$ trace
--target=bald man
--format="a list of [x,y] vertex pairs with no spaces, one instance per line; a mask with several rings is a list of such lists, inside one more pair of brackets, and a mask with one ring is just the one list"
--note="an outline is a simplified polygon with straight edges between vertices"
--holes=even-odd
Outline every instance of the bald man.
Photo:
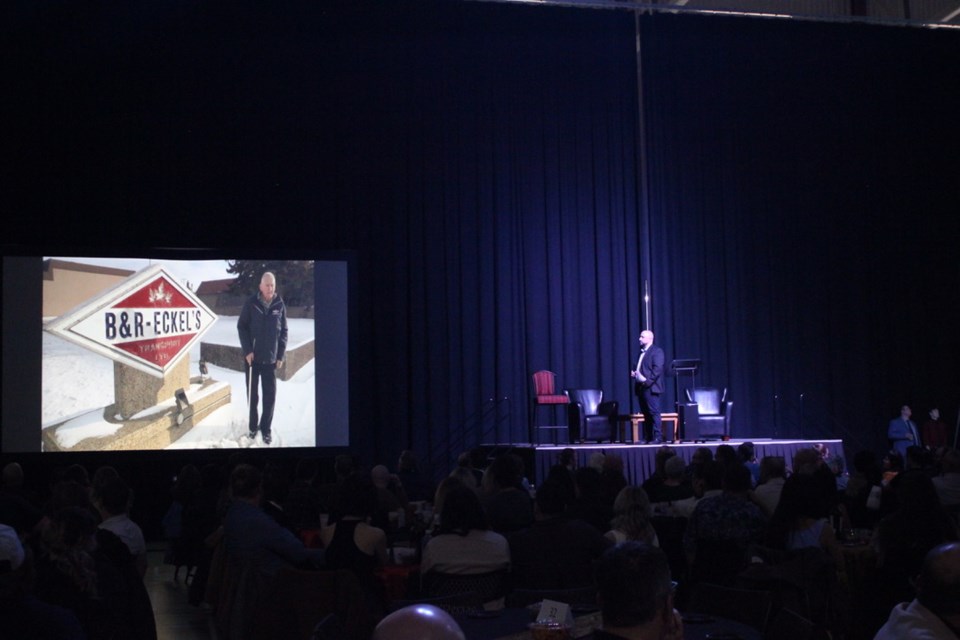
[[649,330],[643,330],[640,335],[641,352],[636,365],[630,376],[634,379],[635,392],[638,397],[641,411],[644,417],[644,438],[647,443],[662,443],[660,396],[663,391],[663,380],[665,356],[663,350],[653,344],[655,335]]
[[891,612],[888,620],[873,640],[899,640],[907,637],[916,640],[953,640],[960,637],[960,542],[951,542],[936,547],[927,554],[916,582],[916,598],[909,603],[898,604]]
[[[266,272],[261,277],[258,291],[245,302],[238,320],[238,332],[245,363],[246,379],[249,392],[249,437],[252,441],[261,432],[263,444],[270,445],[272,441],[272,423],[276,398],[276,372],[282,365],[288,338],[287,317],[284,303],[276,291],[276,279],[274,273]],[[261,384],[263,401],[262,415],[258,415]]]

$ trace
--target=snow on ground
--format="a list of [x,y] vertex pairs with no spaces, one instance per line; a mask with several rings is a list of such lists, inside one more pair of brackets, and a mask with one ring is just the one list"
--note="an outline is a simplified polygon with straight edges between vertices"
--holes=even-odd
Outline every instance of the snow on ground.
[[[67,421],[59,430],[63,446],[71,446],[88,437],[101,437],[115,432],[119,427],[102,419],[102,409],[114,401],[113,361],[43,331],[42,382],[42,424],[45,428]],[[247,438],[248,426],[245,380],[244,373],[208,364],[210,378],[231,385],[231,404],[215,411],[168,448],[177,449],[259,447],[264,446],[259,436],[253,443]],[[314,367],[309,363],[287,381],[277,380],[277,399],[273,424],[273,447],[315,447],[315,428],[316,416]],[[220,316],[214,326],[203,336],[202,341],[220,344],[238,344],[235,316]],[[288,346],[292,348],[314,338],[314,322],[310,319],[290,319]],[[190,358],[191,375],[199,375],[200,341],[191,347]]]

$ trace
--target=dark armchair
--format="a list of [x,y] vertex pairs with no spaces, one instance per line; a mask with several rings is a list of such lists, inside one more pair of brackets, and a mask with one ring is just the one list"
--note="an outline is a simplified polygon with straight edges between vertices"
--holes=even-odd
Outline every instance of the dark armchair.
[[618,412],[618,404],[615,400],[603,402],[603,390],[595,389],[568,389],[564,391],[570,399],[568,411],[569,442],[573,443],[588,440],[593,440],[600,442],[606,440],[612,440],[616,428]]
[[730,438],[730,422],[733,402],[726,400],[727,389],[705,388],[686,389],[688,400],[698,405],[699,421],[699,439],[719,439]]

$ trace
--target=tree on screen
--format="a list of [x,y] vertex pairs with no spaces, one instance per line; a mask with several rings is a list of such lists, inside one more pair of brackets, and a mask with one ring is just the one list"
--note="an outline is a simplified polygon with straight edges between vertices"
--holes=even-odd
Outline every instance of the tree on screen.
[[275,274],[277,281],[277,291],[288,306],[310,306],[314,304],[314,261],[232,260],[228,262],[227,273],[236,274],[237,278],[230,288],[230,293],[250,295],[257,291],[263,273],[269,271]]

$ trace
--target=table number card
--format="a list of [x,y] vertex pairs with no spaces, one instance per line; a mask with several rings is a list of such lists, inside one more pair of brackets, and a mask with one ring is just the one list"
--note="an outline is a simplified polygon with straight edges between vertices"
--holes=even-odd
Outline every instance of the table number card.
[[538,623],[554,623],[573,627],[573,616],[569,605],[561,602],[543,599],[536,621]]

